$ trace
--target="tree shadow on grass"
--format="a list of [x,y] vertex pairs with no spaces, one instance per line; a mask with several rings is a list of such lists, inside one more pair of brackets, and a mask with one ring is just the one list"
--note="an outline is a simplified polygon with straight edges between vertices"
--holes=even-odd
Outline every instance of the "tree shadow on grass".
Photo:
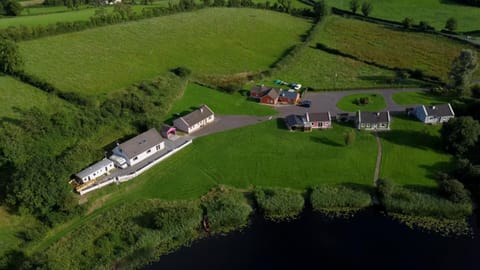
[[285,122],[284,118],[276,118],[276,120],[277,128],[283,130],[287,130],[287,131],[289,130],[286,125]]
[[312,142],[319,143],[335,147],[344,147],[345,145],[339,143],[328,138],[323,137],[319,137],[311,136],[310,138]]
[[455,164],[454,163],[453,156],[449,162],[439,162],[435,163],[432,165],[419,165],[420,168],[424,169],[428,172],[427,177],[435,181],[435,182],[439,181],[437,179],[438,173],[447,173],[451,172],[454,168]]

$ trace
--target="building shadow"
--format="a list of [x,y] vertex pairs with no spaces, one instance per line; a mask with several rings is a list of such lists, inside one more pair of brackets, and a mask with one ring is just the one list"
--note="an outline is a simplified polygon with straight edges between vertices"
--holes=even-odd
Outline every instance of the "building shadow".
[[339,143],[328,138],[322,137],[318,137],[312,136],[311,135],[310,140],[316,143],[319,143],[335,147],[342,147],[346,145],[344,145]]

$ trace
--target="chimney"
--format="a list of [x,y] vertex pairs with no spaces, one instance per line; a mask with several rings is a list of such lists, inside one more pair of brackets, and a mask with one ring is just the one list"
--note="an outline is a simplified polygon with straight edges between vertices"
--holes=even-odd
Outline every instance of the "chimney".
[[203,108],[204,107],[200,108],[200,112],[203,113]]

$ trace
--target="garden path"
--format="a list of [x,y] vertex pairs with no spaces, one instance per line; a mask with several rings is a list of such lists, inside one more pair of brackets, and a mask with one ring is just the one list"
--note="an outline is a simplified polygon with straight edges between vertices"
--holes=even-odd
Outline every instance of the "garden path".
[[381,164],[382,156],[382,146],[380,138],[378,135],[378,132],[375,132],[375,135],[377,143],[378,148],[377,152],[377,156],[376,165],[375,169],[373,183],[374,181],[374,186],[376,186],[378,181]]

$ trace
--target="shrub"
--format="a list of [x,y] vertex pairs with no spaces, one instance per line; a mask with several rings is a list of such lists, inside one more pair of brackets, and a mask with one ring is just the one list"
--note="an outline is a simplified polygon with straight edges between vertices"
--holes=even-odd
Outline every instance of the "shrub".
[[191,70],[185,67],[178,67],[173,70],[173,72],[174,74],[180,77],[184,77],[183,78],[187,77],[191,74]]
[[350,145],[354,143],[356,138],[356,135],[354,130],[351,130],[346,133],[345,134],[345,145]]
[[380,200],[384,201],[385,199],[391,196],[394,190],[394,184],[390,180],[384,179],[378,179],[376,185],[377,195],[378,195]]
[[167,207],[159,208],[154,215],[154,223],[156,228],[168,233],[172,235],[176,235],[180,234],[185,231],[194,230],[200,226],[202,217],[202,212],[200,208],[191,206],[173,206],[171,207]]
[[304,206],[304,199],[300,192],[288,189],[278,188],[267,188],[263,189],[257,189],[253,192],[257,203],[260,209],[264,215],[267,219],[276,220],[289,219],[294,217],[299,214],[302,210]]
[[248,222],[248,218],[252,211],[251,207],[247,202],[243,193],[223,188],[219,188],[214,190],[202,198],[202,205],[206,211],[212,232],[226,232],[246,226]]
[[468,191],[464,187],[462,183],[455,179],[446,179],[440,182],[440,193],[451,201],[456,203],[467,202],[470,200],[470,195]]
[[406,17],[402,22],[402,24],[405,29],[409,29],[412,28],[413,24],[414,24],[414,20],[412,18]]
[[423,31],[433,31],[435,30],[434,27],[431,26],[428,22],[424,21],[420,21],[419,25],[419,29]]
[[355,211],[368,206],[371,204],[371,198],[367,189],[365,189],[348,185],[321,185],[313,188],[310,197],[310,201],[314,210],[322,212],[346,212]]

